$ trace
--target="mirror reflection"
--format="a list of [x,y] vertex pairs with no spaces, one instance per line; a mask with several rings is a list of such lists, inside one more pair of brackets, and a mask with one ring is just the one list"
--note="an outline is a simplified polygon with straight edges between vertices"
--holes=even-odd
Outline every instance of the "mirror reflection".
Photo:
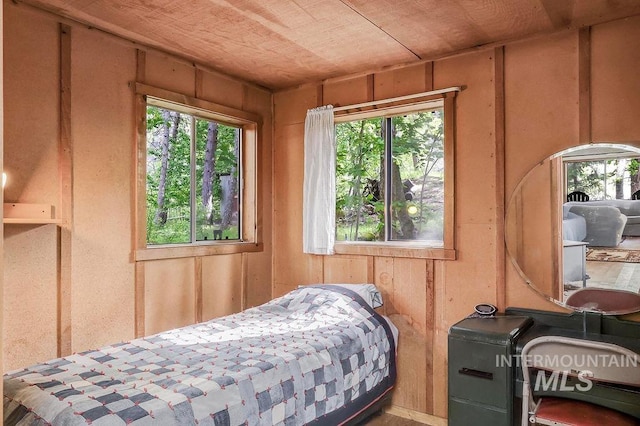
[[528,173],[516,189],[507,207],[506,228],[507,251],[520,273],[531,286],[554,301],[570,308],[616,314],[640,311],[640,180],[640,149],[628,145],[608,144],[591,144],[562,151],[543,161]]

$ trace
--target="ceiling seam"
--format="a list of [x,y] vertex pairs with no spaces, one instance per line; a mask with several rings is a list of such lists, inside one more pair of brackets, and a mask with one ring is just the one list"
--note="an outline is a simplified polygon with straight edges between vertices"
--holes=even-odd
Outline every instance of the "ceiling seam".
[[344,0],[338,0],[342,3],[349,8],[358,15],[377,28],[413,55],[421,61],[422,57],[385,30],[370,19],[364,15]]

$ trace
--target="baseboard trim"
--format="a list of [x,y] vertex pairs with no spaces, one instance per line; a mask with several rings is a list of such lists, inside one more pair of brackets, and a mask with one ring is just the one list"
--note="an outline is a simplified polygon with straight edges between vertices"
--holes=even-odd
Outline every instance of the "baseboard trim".
[[386,409],[385,408],[385,412],[391,415],[412,420],[431,426],[447,426],[447,419],[424,413],[401,407],[393,405]]

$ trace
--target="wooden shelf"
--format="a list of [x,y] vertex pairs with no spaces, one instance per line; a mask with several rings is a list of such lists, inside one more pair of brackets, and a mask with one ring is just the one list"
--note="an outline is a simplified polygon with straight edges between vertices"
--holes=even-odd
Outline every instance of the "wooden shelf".
[[44,204],[10,203],[4,203],[4,212],[3,223],[6,224],[43,225],[48,224],[58,224],[62,223],[62,219],[56,219],[54,213],[53,206]]
[[59,224],[63,223],[61,219],[54,219],[32,218],[3,218],[3,224],[18,224],[35,225],[42,224],[40,225],[49,224]]

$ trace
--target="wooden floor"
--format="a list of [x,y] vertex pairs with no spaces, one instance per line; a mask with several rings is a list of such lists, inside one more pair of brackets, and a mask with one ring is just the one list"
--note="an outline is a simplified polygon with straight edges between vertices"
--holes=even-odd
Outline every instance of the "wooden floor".
[[[634,292],[640,292],[640,263],[601,261],[586,261],[586,270],[588,277],[586,284],[587,287],[609,288]],[[621,249],[636,250],[640,249],[640,237],[627,237],[617,248]],[[569,286],[565,285],[564,300],[571,294],[582,287],[581,283],[577,282],[572,282]]]
[[[640,291],[640,263],[618,262],[597,262],[587,261],[587,272],[591,278],[591,283],[587,281],[587,286],[591,286],[607,288],[611,288],[636,292]],[[626,237],[616,248],[622,249],[635,250],[640,249],[640,237]]]
[[588,287],[608,288],[636,292],[640,291],[640,263],[610,262],[605,262],[587,261],[587,272],[590,278],[587,282]]
[[363,426],[424,426],[422,423],[412,420],[394,416],[386,413],[375,415],[368,420],[361,425]]

